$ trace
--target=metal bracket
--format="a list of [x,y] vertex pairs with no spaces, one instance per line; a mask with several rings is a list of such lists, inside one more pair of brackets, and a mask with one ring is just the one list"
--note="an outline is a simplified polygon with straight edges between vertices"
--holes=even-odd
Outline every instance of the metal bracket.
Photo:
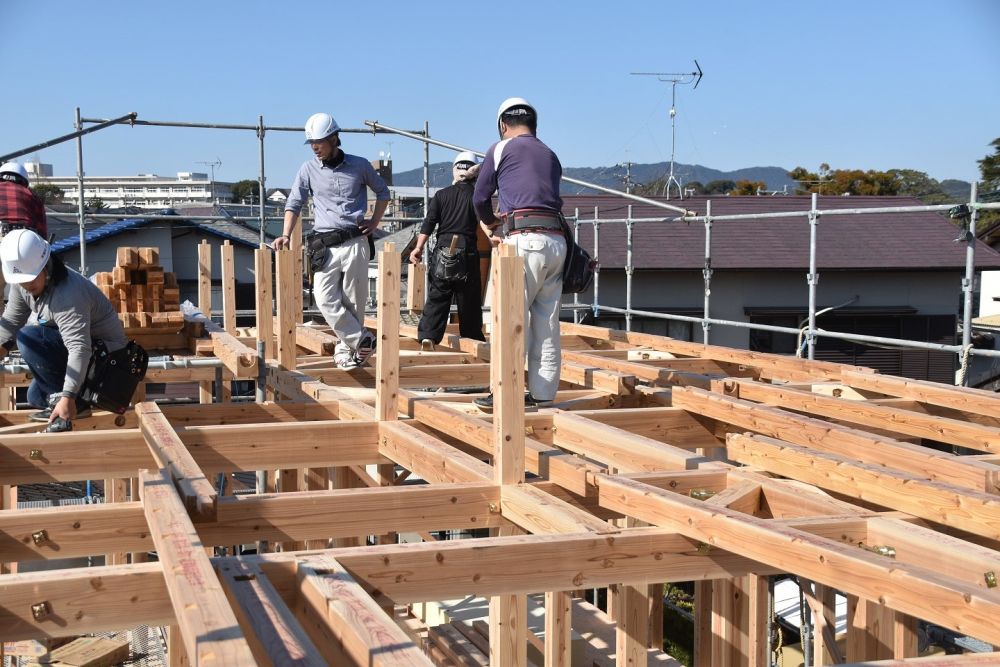
[[36,448],[29,450],[29,460],[43,460],[43,453],[41,449]]
[[31,605],[31,611],[33,619],[37,621],[45,620],[52,613],[51,606],[47,600]]
[[31,538],[36,546],[40,546],[45,543],[49,541],[49,537],[47,531],[44,529],[31,533]]
[[984,573],[984,577],[986,584],[988,588],[996,588],[998,585],[997,576],[994,571],[989,571]]
[[700,500],[704,501],[714,496],[716,492],[709,489],[703,488],[696,488],[689,491],[689,496],[693,499]]
[[702,555],[707,555],[711,552],[713,547],[709,544],[704,542],[700,542],[697,548],[697,552]]
[[896,557],[896,552],[895,548],[889,545],[867,545],[863,543],[858,544],[861,548],[873,553],[890,558],[895,559]]

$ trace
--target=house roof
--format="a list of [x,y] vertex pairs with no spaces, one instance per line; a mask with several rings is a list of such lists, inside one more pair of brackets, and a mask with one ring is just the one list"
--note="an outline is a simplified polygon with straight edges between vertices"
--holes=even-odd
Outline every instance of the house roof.
[[[966,246],[955,241],[960,229],[936,212],[839,215],[819,218],[816,254],[819,270],[957,270],[965,267]],[[809,224],[804,216],[792,218],[756,218],[713,222],[711,236],[711,263],[714,270],[801,270],[809,268]],[[633,232],[633,264],[637,269],[700,270],[704,265],[705,239],[704,223],[666,222],[636,223]],[[783,196],[767,197],[712,197],[712,216],[804,211],[811,207],[811,196]],[[626,218],[630,201],[617,196],[564,196],[564,214],[571,216],[579,209],[581,222],[594,219],[594,206],[599,206],[599,219]],[[603,268],[623,268],[626,262],[626,225],[610,222],[600,226],[600,245],[597,256]],[[912,197],[819,197],[818,210],[860,208],[919,206],[923,203]],[[1000,268],[1000,253],[978,241],[975,250],[975,265],[980,268]],[[632,204],[632,218],[652,217],[673,219],[677,214],[645,204]],[[707,197],[678,200],[655,199],[705,215]],[[592,225],[580,225],[580,243],[589,250],[593,249]]]
[[[232,223],[200,223],[177,217],[165,216],[157,219],[126,219],[115,221],[85,232],[85,240],[87,244],[96,243],[126,231],[138,229],[150,223],[159,223],[168,222],[175,225],[195,227],[207,233],[229,240],[234,243],[256,249],[259,244],[259,237],[254,235],[252,241],[243,233],[233,233]],[[80,243],[79,236],[70,235],[54,242],[52,246],[52,251],[58,253],[79,247]],[[242,232],[247,232],[246,228],[242,228]]]

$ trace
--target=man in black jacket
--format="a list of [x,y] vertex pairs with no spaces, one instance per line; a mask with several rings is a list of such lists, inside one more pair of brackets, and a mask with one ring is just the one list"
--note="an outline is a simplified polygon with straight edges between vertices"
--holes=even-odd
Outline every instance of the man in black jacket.
[[[476,239],[479,222],[472,203],[475,180],[478,173],[477,159],[474,153],[467,151],[458,154],[453,163],[453,184],[437,192],[430,202],[427,216],[420,230],[415,248],[410,255],[411,264],[420,264],[427,241],[436,228],[436,244],[430,260],[428,275],[429,287],[423,313],[418,326],[418,335],[423,349],[430,350],[442,340],[448,320],[452,299],[457,302],[461,336],[484,341],[479,262]],[[457,254],[455,264],[464,277],[450,280],[438,275],[434,268],[443,255]]]

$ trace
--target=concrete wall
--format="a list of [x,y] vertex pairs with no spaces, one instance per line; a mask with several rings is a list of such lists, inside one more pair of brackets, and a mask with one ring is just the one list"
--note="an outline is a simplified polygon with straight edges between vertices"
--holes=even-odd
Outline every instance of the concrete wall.
[[[839,304],[857,295],[859,299],[851,307],[912,306],[919,314],[957,315],[960,309],[962,273],[958,272],[859,272],[821,272],[817,290],[817,309]],[[712,277],[710,315],[714,318],[747,322],[745,308],[784,307],[808,307],[808,287],[804,274],[785,272],[716,272]],[[633,276],[632,307],[636,309],[692,309],[701,312],[704,299],[704,284],[701,272],[636,272]],[[625,308],[625,276],[623,271],[601,271],[599,286],[600,304]],[[710,343],[746,349],[749,341],[749,330],[716,325],[711,330]],[[701,342],[701,326],[693,323],[693,339]],[[580,296],[583,303],[590,303],[592,298],[590,294]],[[565,297],[564,302],[571,302],[573,297]]]

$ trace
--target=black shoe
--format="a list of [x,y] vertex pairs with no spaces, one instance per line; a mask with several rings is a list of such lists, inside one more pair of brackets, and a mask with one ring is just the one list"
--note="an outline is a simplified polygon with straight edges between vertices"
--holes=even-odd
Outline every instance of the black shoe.
[[473,403],[481,410],[485,412],[492,413],[494,404],[493,394],[492,393],[486,396],[474,399]]
[[554,400],[545,400],[537,399],[528,392],[525,397],[525,407],[542,408],[549,407],[553,405]]
[[50,418],[52,411],[52,407],[47,407],[38,412],[32,413],[28,418],[30,421],[46,423],[50,422]]

